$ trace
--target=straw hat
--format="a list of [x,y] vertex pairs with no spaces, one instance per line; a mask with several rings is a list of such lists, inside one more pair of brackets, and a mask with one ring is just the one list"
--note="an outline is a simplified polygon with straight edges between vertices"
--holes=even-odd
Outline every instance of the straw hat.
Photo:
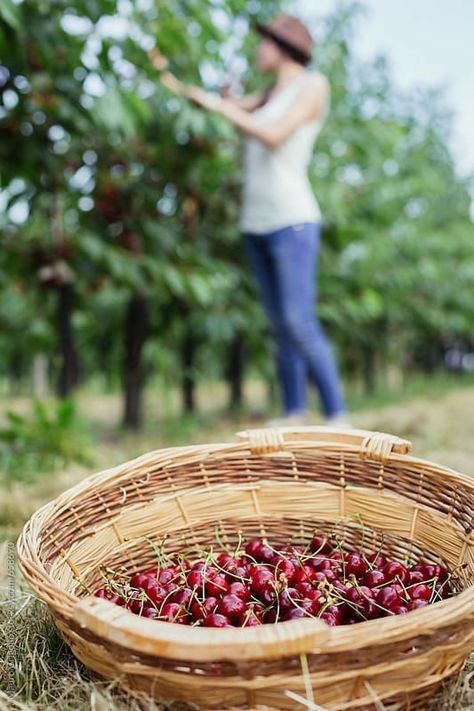
[[306,64],[310,61],[312,54],[314,44],[310,32],[304,23],[296,17],[286,14],[280,14],[268,24],[257,23],[256,28],[259,34],[272,40],[297,61],[301,63]]

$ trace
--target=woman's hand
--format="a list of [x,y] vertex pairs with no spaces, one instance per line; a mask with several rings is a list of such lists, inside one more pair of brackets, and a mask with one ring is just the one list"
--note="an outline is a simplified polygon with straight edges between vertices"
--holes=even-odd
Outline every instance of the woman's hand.
[[168,59],[156,48],[154,48],[147,53],[153,67],[160,72],[159,77],[162,84],[175,94],[182,95],[186,93],[186,87],[172,73],[167,70],[168,64]]
[[162,71],[166,70],[168,66],[168,60],[156,47],[148,51],[148,56],[151,62],[155,69]]

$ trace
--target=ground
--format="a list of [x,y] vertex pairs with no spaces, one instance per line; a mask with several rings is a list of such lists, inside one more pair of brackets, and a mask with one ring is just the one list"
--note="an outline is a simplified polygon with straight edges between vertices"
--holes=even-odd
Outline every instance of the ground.
[[[0,687],[0,709],[16,709],[118,711],[162,708],[143,700],[132,699],[107,685],[90,680],[81,665],[77,664],[51,627],[46,609],[18,582],[20,602],[13,624],[8,624],[8,607],[4,600],[0,608],[0,613],[3,618],[0,659],[7,659],[14,675],[9,677],[18,691],[14,700],[8,692],[5,674]],[[470,380],[434,379],[395,394],[354,401],[353,422],[355,426],[394,433],[412,440],[415,454],[474,476],[474,387]],[[94,469],[104,468],[170,442],[176,443],[231,440],[237,430],[262,424],[257,416],[224,417],[216,412],[206,412],[198,418],[181,419],[171,416],[164,418],[153,410],[153,398],[147,404],[147,425],[141,435],[122,434],[117,427],[119,403],[115,396],[104,397],[87,393],[79,397],[81,412],[92,413],[97,437],[94,448]],[[84,467],[74,466],[53,476],[44,476],[30,484],[16,482],[0,494],[0,534],[3,544],[4,560],[24,522],[37,507],[68,487],[88,472]],[[457,684],[433,702],[432,711],[465,711],[474,709],[473,671],[468,669]],[[20,411],[27,406],[20,399],[14,402],[14,408]],[[5,601],[7,579],[3,583],[3,597]]]

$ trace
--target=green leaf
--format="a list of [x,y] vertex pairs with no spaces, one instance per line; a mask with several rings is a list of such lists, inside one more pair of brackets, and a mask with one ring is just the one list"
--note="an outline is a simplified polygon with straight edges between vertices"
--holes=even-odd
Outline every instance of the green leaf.
[[0,17],[12,28],[16,31],[20,32],[22,24],[22,10],[20,5],[13,2],[13,0],[1,0],[0,7]]

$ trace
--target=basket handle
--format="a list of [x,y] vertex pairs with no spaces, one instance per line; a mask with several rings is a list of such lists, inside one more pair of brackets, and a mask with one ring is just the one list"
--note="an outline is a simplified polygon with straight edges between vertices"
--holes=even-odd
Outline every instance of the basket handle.
[[319,619],[303,619],[245,628],[213,629],[209,628],[198,628],[147,619],[136,615],[106,600],[90,596],[80,600],[73,608],[72,620],[82,628],[86,628],[103,640],[138,652],[183,662],[251,661],[273,659],[319,651],[329,638],[332,629]]
[[237,433],[237,437],[242,440],[247,441],[253,454],[264,454],[281,451],[291,450],[293,444],[298,443],[337,445],[344,447],[358,448],[361,457],[383,461],[389,459],[392,453],[407,454],[411,451],[412,445],[410,441],[385,433],[356,429],[349,429],[341,430],[319,426],[308,426],[296,428],[285,427],[258,429],[251,429]]

